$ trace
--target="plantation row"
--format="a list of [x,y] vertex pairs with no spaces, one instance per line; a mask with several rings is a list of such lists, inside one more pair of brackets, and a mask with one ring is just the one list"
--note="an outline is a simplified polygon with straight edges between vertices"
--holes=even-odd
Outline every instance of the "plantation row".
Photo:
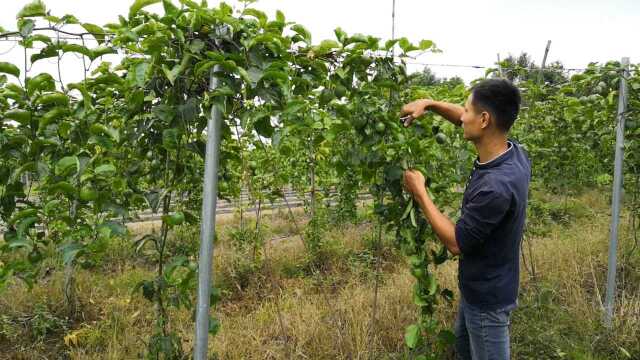
[[[0,287],[18,279],[36,287],[45,259],[57,259],[66,276],[64,291],[73,318],[73,272],[77,266],[92,268],[92,254],[100,253],[113,238],[130,236],[118,218],[125,221],[148,209],[161,214],[161,234],[149,233],[131,241],[138,251],[153,254],[157,275],[138,284],[135,290],[157,306],[157,326],[149,341],[149,354],[179,357],[182,352],[181,340],[171,329],[168,308],[193,308],[197,254],[168,252],[167,241],[176,226],[199,224],[207,118],[213,106],[219,108],[223,117],[218,190],[221,198],[238,199],[243,188],[247,188],[255,208],[282,197],[282,189],[289,186],[306,197],[305,210],[310,218],[304,234],[310,269],[322,268],[323,232],[330,222],[346,222],[355,220],[359,192],[371,193],[380,230],[396,234],[396,245],[405,253],[415,281],[413,299],[421,314],[404,336],[408,347],[425,358],[434,358],[449,345],[453,335],[434,320],[435,303],[452,300],[453,292],[439,286],[431,271],[450,257],[401,186],[402,170],[415,167],[427,175],[429,188],[440,208],[456,209],[475,153],[452,125],[429,115],[410,128],[401,127],[398,114],[402,103],[424,96],[462,104],[468,92],[464,86],[444,83],[426,87],[414,86],[403,61],[408,55],[437,50],[428,39],[416,45],[403,38],[384,42],[374,37],[335,30],[336,39],[313,44],[310,33],[301,25],[289,22],[280,11],[273,20],[258,10],[246,7],[238,12],[223,3],[214,8],[188,0],[176,5],[169,0],[136,0],[127,15],[104,27],[83,23],[71,15],[55,18],[39,0],[27,5],[17,16],[17,34],[25,53],[24,66],[0,61],[0,155],[0,217],[7,228],[0,246]],[[535,180],[558,192],[611,183],[619,82],[624,74],[618,62],[592,64],[584,73],[550,83],[519,81],[525,102],[513,136],[527,147],[533,162]],[[638,121],[640,78],[635,65],[627,81],[631,92],[626,133],[626,179],[637,182],[640,166]],[[32,64],[45,59],[61,61],[67,52],[82,56],[87,65],[84,82],[65,84],[53,74],[29,72]],[[100,44],[94,48],[57,40],[41,27],[58,30],[83,27]],[[323,194],[335,187],[339,200],[330,217],[322,202]],[[103,54],[125,54],[119,65],[100,61]],[[162,2],[164,14],[147,13],[145,6]],[[215,69],[218,86],[210,90],[210,73]],[[248,242],[257,228],[241,230]],[[212,335],[219,330],[214,319],[210,328]],[[212,301],[218,300],[219,291],[213,291]]]

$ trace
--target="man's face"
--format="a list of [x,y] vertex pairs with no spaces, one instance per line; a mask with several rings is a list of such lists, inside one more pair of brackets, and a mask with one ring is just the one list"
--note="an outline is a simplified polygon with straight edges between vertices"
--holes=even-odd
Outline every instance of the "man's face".
[[472,93],[467,99],[464,105],[464,111],[461,117],[463,132],[463,136],[465,139],[473,142],[481,137],[484,129],[486,129],[488,125],[488,118],[489,116],[487,112],[477,110],[472,101]]

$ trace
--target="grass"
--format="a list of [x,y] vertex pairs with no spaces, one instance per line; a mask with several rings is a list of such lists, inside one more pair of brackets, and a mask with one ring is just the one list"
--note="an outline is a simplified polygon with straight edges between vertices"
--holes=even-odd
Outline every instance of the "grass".
[[[241,268],[248,263],[229,239],[238,224],[238,217],[228,216],[218,221],[220,240],[216,246],[214,277],[223,294],[223,299],[215,311],[222,324],[221,331],[210,343],[211,351],[221,359],[403,359],[407,357],[403,341],[404,328],[414,320],[416,311],[410,296],[413,283],[403,257],[394,250],[390,238],[385,238],[375,323],[372,308],[375,279],[375,258],[372,246],[375,228],[371,223],[328,228],[324,238],[325,246],[321,256],[322,267],[308,266],[308,256],[295,228],[284,213],[273,212],[265,215],[263,234],[269,241],[257,262],[247,269]],[[602,300],[606,276],[609,200],[600,192],[594,191],[567,200],[540,192],[534,192],[523,254],[519,306],[512,318],[512,350],[514,359],[640,359],[640,255],[626,256],[632,239],[625,215],[622,228],[616,320],[611,330],[602,327]],[[54,270],[30,291],[20,283],[13,283],[0,298],[0,359],[128,359],[141,357],[154,324],[155,310],[138,294],[130,294],[137,281],[152,276],[153,266],[134,254],[127,241],[113,243],[95,269],[78,269],[79,318],[74,321],[67,320],[62,309],[62,274]],[[171,311],[171,328],[183,337],[185,350],[190,349],[193,330],[192,314],[187,310]],[[441,284],[456,290],[457,262],[451,261],[437,269],[437,277]],[[184,229],[171,241],[175,247],[197,247],[197,229]],[[438,316],[445,325],[452,326],[457,304],[439,304]],[[298,212],[297,217],[303,227],[303,216]]]

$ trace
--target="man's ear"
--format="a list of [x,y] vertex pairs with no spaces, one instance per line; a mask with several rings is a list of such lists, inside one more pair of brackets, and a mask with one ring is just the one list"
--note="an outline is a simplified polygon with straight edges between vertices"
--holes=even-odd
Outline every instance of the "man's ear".
[[493,119],[491,117],[490,113],[486,112],[488,111],[484,111],[480,114],[481,118],[480,120],[481,122],[481,128],[484,129],[488,128],[490,124],[490,123]]

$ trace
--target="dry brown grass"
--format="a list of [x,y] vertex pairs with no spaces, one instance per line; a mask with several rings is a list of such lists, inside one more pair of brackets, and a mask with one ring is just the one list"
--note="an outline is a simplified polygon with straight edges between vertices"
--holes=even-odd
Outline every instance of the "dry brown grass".
[[[401,257],[389,250],[385,252],[378,298],[377,321],[372,328],[374,273],[369,245],[363,240],[373,232],[371,225],[333,229],[327,234],[328,246],[325,273],[312,275],[296,266],[305,262],[305,250],[294,229],[282,213],[266,216],[270,235],[276,239],[268,244],[266,261],[247,288],[236,288],[227,278],[232,271],[233,250],[223,234],[237,224],[237,216],[220,219],[221,238],[215,252],[215,278],[227,285],[224,300],[215,311],[222,322],[221,332],[210,342],[210,350],[222,359],[345,359],[404,358],[403,336],[405,327],[415,319],[415,308],[411,300],[412,279]],[[519,309],[514,313],[513,336],[514,359],[626,359],[620,347],[640,359],[640,295],[638,257],[621,265],[619,298],[614,331],[607,331],[601,327],[600,299],[603,294],[606,267],[608,228],[608,205],[605,197],[595,192],[581,196],[576,202],[580,207],[568,224],[545,225],[548,230],[544,236],[531,239],[537,275],[535,279],[522,267],[522,292]],[[0,346],[0,358],[23,358],[124,359],[137,358],[144,350],[144,342],[153,327],[155,312],[141,296],[128,293],[134,283],[150,274],[151,269],[140,264],[125,265],[102,273],[79,270],[78,284],[83,317],[80,321],[46,335],[39,339],[32,336],[26,326],[14,337]],[[0,313],[13,321],[19,314],[33,314],[35,304],[42,304],[54,314],[61,307],[60,274],[55,273],[29,293],[21,284],[14,284],[0,302]],[[184,350],[191,348],[193,324],[189,311],[172,312],[172,328],[185,339]],[[437,270],[437,277],[444,286],[456,289],[456,262],[450,262]],[[440,304],[438,315],[443,323],[451,326],[455,313],[455,305]],[[624,246],[631,238],[625,220],[621,238]]]

